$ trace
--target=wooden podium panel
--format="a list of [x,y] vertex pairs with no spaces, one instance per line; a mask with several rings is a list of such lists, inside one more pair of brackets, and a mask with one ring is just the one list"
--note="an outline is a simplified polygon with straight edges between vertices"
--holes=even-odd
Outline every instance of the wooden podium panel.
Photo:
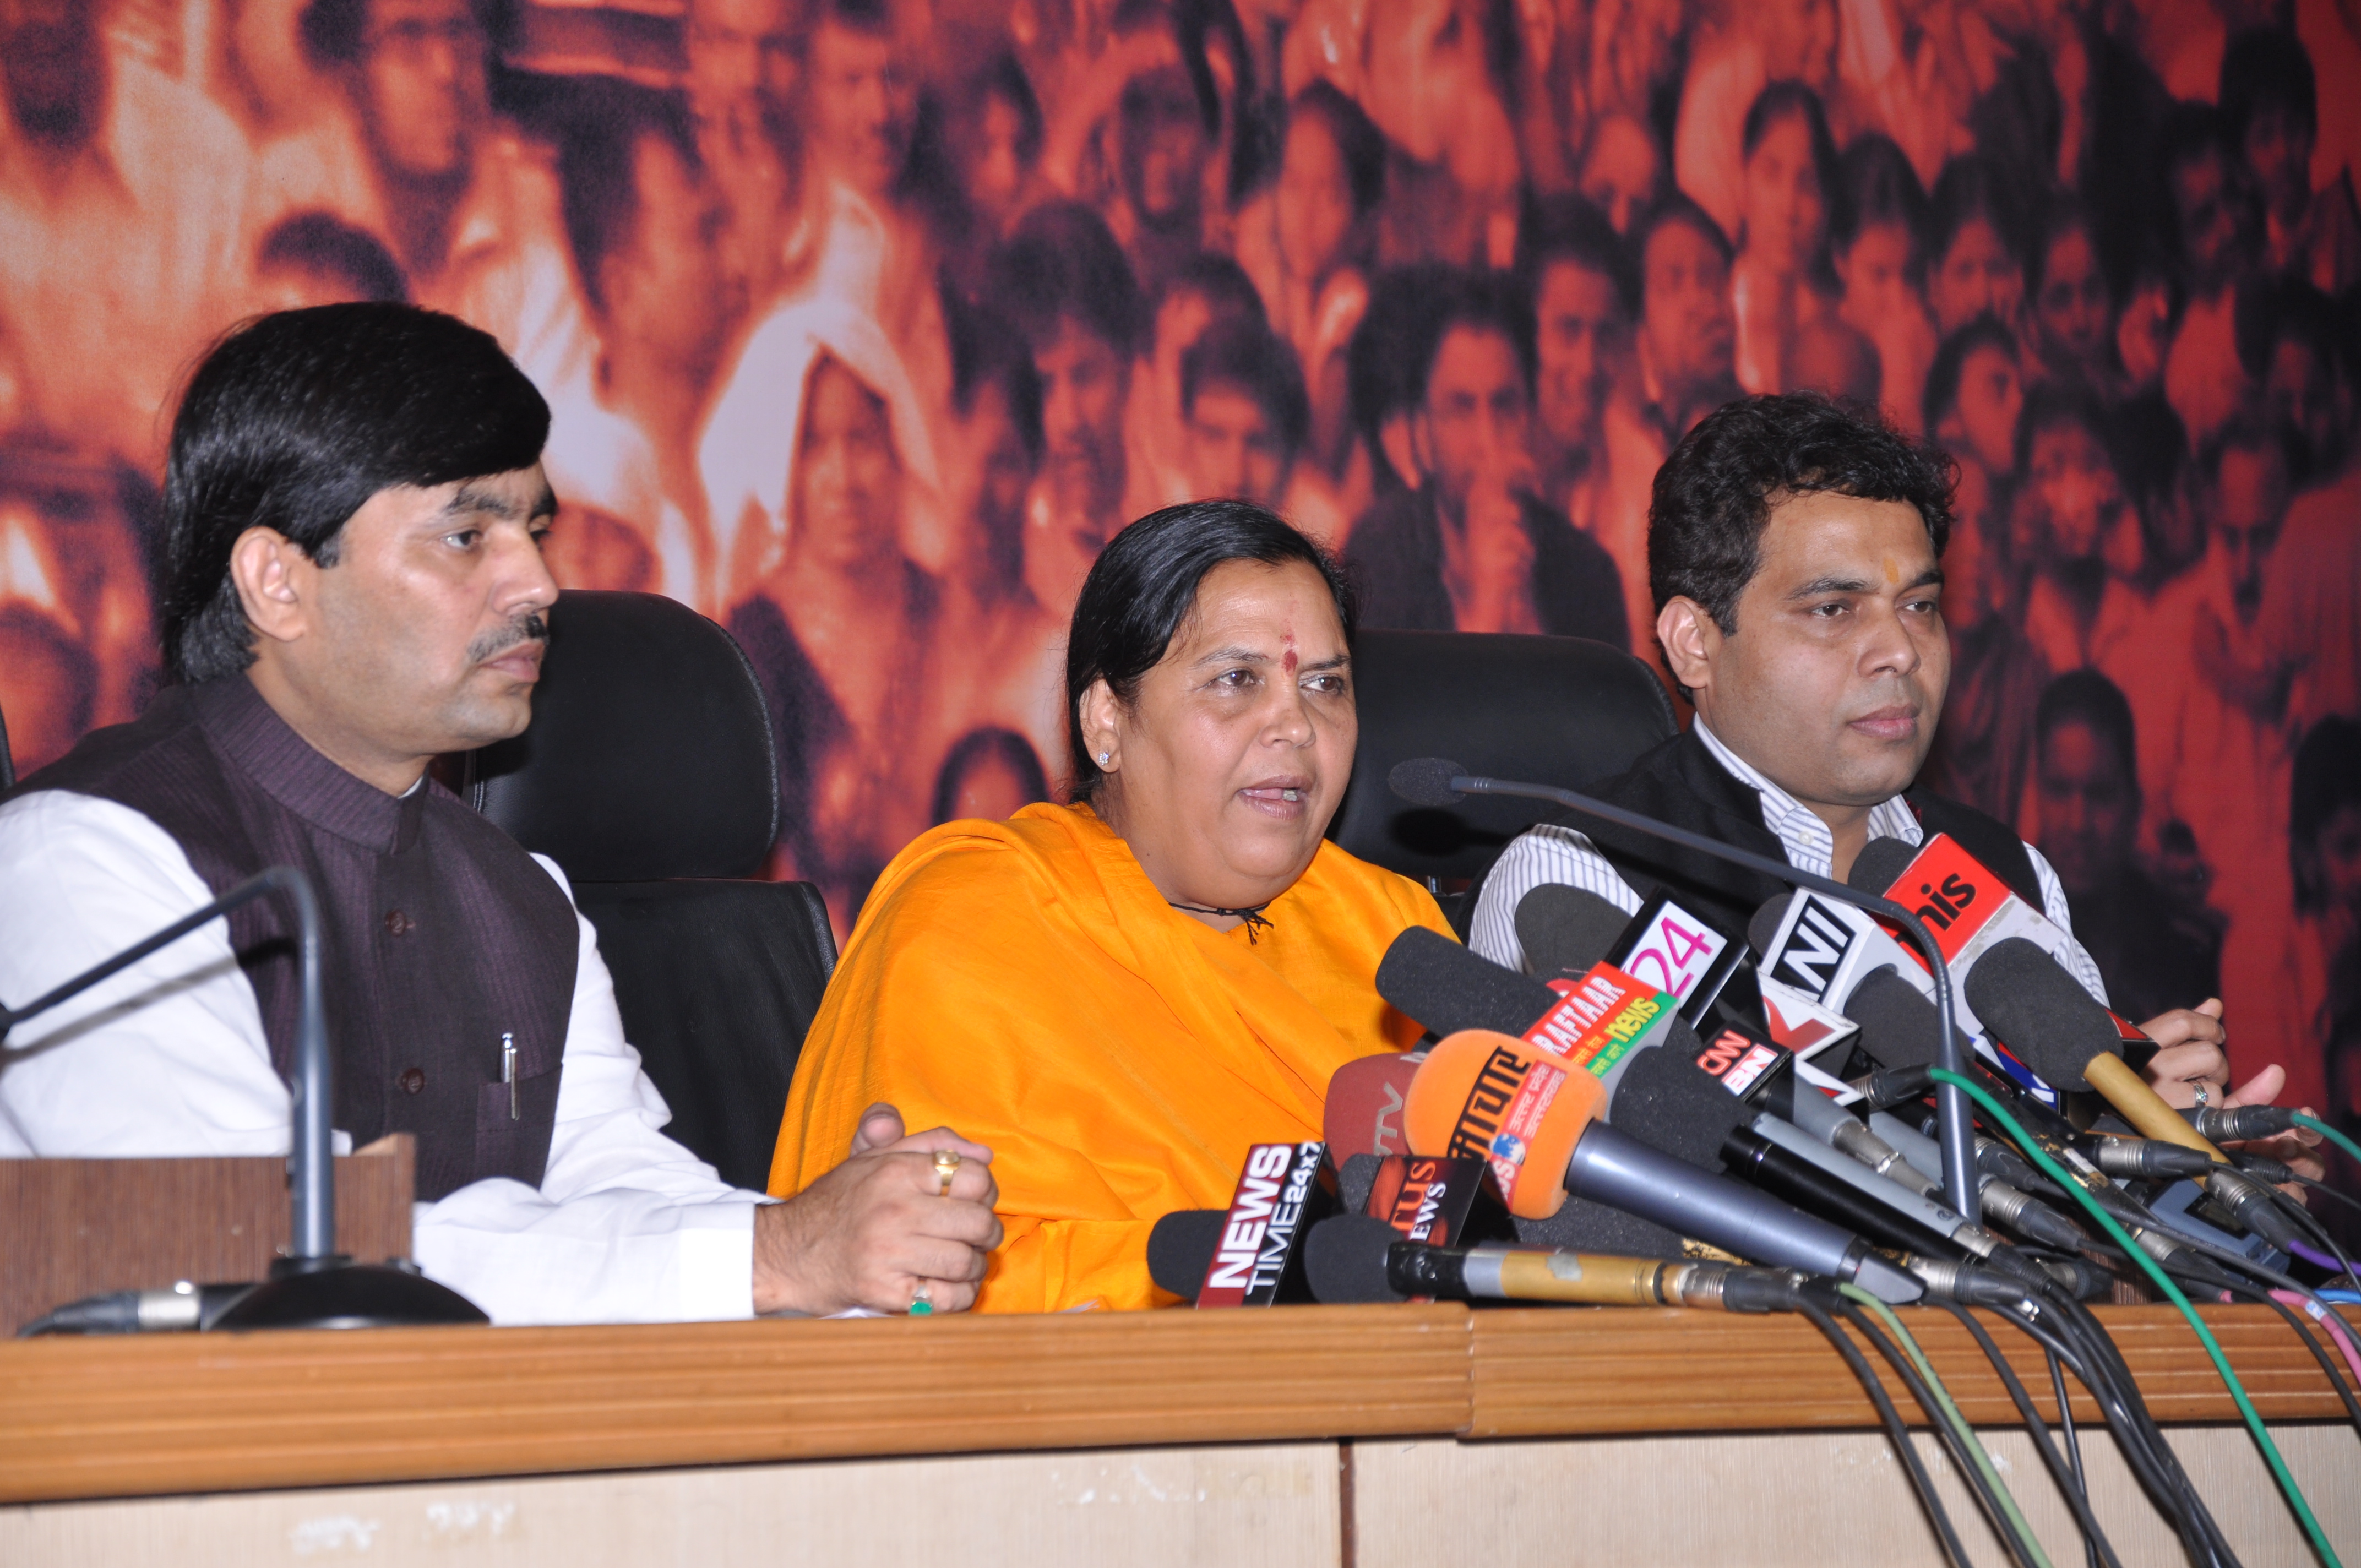
[[[210,1284],[259,1280],[289,1245],[291,1225],[285,1158],[257,1157],[156,1159],[0,1159],[0,1236],[8,1262],[0,1272],[0,1335],[13,1336],[22,1325],[61,1305],[101,1292],[167,1287],[182,1278]],[[410,1255],[415,1139],[397,1133],[335,1161],[336,1234],[339,1250],[368,1264]]]

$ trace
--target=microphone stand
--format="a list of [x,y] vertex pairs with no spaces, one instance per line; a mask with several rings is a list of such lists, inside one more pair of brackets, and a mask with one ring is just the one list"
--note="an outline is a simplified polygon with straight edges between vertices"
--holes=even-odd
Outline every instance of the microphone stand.
[[488,1321],[486,1315],[456,1292],[402,1268],[359,1265],[335,1250],[333,1138],[334,1063],[325,1014],[321,972],[322,923],[314,889],[301,869],[283,865],[266,869],[207,905],[17,1008],[0,1007],[0,1045],[16,1025],[71,999],[216,918],[270,893],[283,896],[294,912],[297,929],[299,991],[289,1166],[291,1231],[290,1253],[273,1263],[269,1279],[250,1288],[209,1327],[339,1327]]
[[[1422,776],[1405,778],[1406,773],[1450,774],[1442,787],[1455,800],[1474,793],[1541,799],[1824,894],[1868,912],[1905,929],[1921,950],[1935,977],[1938,1023],[1938,1066],[1962,1076],[1968,1069],[1956,1035],[1950,978],[1941,951],[1915,913],[1897,903],[1637,813],[1566,789],[1465,773],[1455,762],[1435,761],[1398,764],[1388,780],[1396,795],[1414,805],[1444,804],[1417,792],[1415,785],[1428,781]],[[1936,1096],[1946,1203],[1963,1216],[1978,1213],[1972,1122],[1966,1094],[1953,1084],[1938,1084]]]

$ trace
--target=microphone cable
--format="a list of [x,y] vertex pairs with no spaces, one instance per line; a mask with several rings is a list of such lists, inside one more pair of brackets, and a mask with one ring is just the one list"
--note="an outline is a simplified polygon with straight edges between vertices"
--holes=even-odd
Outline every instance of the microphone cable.
[[[2316,1554],[2327,1568],[2342,1568],[2342,1560],[2322,1529],[2306,1496],[2294,1479],[2278,1448],[2212,1332],[2180,1289],[2133,1242],[2113,1217],[2085,1193],[2076,1191],[2075,1198],[2160,1288],[2196,1332]],[[2064,1174],[1987,1091],[1966,1077],[1939,1068],[1929,1069],[1934,1080],[1960,1088],[1995,1117],[2020,1146],[2052,1179],[2065,1184]],[[2299,1116],[2297,1120],[2320,1125],[2315,1119]]]
[[1861,1353],[1829,1312],[1806,1296],[1799,1293],[1794,1308],[1814,1324],[1842,1356],[1875,1407],[1892,1446],[1901,1461],[1951,1568],[1972,1568],[1972,1562],[1964,1550],[1948,1511],[1889,1395]]
[[1973,1492],[2011,1560],[2026,1568],[2053,1568],[2037,1541],[2034,1538],[1979,1439],[1960,1417],[1948,1392],[1898,1318],[1873,1298],[1875,1314],[1908,1349],[1907,1355],[1881,1330],[1861,1300],[1868,1293],[1839,1284],[1840,1311],[1892,1365],[1925,1412],[1934,1431]]
[[2294,1309],[2278,1299],[2280,1293],[2242,1283],[2234,1288],[2236,1293],[2268,1306],[2284,1319],[2302,1342],[2338,1395],[2356,1432],[2361,1434],[2361,1402],[2357,1402],[2328,1353]]
[[[2044,1361],[2050,1378],[2053,1395],[2059,1415],[2059,1424],[2064,1446],[2077,1488],[2087,1497],[2087,1482],[2079,1439],[2075,1428],[2062,1365],[2055,1352],[2045,1345],[2043,1349]],[[2086,1533],[2085,1543],[2086,1568],[2102,1568],[2098,1547]],[[2092,1528],[2096,1528],[2094,1516]]]
[[[2012,1367],[1970,1309],[1930,1295],[1930,1302],[1956,1318],[1974,1339],[2004,1385],[2044,1464],[2068,1504],[2084,1541],[2086,1560],[2095,1568],[2103,1560],[2107,1568],[2121,1568],[2121,1563],[2091,1508],[2080,1463],[2079,1447],[2073,1443],[2070,1414],[2065,1417],[2070,1446],[2076,1448],[2071,1471],[2051,1438],[2047,1426]],[[2064,1409],[2062,1373],[2055,1373],[2062,1413]],[[2059,1363],[2045,1351],[2045,1359],[2055,1372]]]

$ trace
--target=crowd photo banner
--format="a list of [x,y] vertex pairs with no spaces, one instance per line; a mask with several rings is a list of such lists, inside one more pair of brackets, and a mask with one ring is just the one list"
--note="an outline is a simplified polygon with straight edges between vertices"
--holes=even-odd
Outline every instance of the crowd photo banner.
[[1356,567],[1368,625],[1586,635],[1626,647],[1661,671],[1645,546],[1653,475],[1698,418],[1742,394],[1810,389],[1872,404],[1957,460],[1958,518],[1942,561],[1953,671],[1927,782],[2016,826],[2057,871],[2118,1012],[2135,1019],[2223,997],[2235,1083],[2277,1063],[2296,1102],[2361,1131],[2361,8],[2349,0],[0,0],[0,700],[19,777],[140,708],[159,679],[148,576],[176,388],[210,342],[259,312],[342,300],[410,300],[495,334],[554,410],[545,466],[562,503],[546,556],[562,587],[664,592],[727,626],[763,682],[782,752],[782,827],[769,872],[818,883],[841,937],[886,861],[928,826],[1053,796],[1066,773],[1063,628],[1096,552],[1132,518],[1181,499],[1240,495],[1272,506]]

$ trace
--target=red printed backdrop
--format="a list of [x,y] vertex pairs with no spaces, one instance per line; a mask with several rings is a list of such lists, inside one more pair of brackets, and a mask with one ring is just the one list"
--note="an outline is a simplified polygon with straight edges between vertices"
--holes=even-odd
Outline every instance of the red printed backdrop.
[[257,310],[349,297],[402,297],[456,313],[497,334],[550,398],[563,582],[664,591],[730,624],[762,670],[790,751],[777,872],[820,882],[842,927],[890,854],[934,820],[1008,812],[1060,775],[1060,635],[1093,553],[1130,517],[1192,495],[1262,498],[1361,563],[1377,622],[1647,636],[1645,496],[1662,454],[1704,411],[1741,391],[1813,387],[1872,400],[1959,457],[1962,515],[1944,590],[1958,665],[1934,765],[1942,786],[2017,823],[2056,865],[2125,1012],[2227,997],[2237,1076],[2281,1062],[2299,1099],[2361,1116],[2361,787],[2354,287],[2361,278],[2361,10],[2349,0],[0,0],[0,694],[21,770],[137,711],[156,670],[143,569],[171,388],[212,335]]

